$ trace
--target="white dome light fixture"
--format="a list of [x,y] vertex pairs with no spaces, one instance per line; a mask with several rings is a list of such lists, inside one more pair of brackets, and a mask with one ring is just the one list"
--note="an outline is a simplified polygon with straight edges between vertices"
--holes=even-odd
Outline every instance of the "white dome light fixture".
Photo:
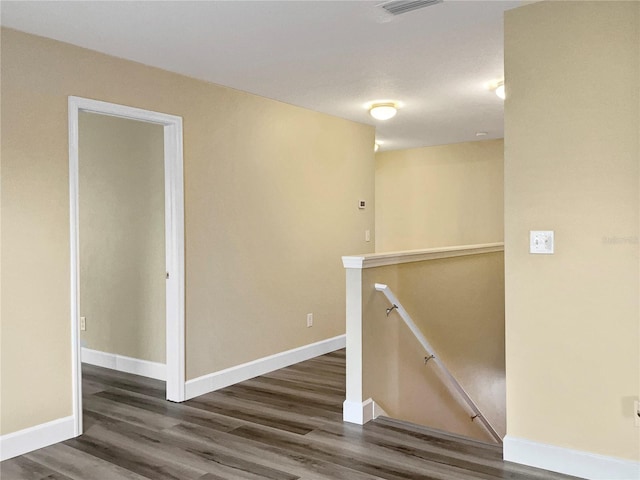
[[494,92],[500,99],[505,100],[506,96],[505,86],[505,82],[503,78],[497,79],[492,81],[485,84],[485,87],[489,90]]
[[374,103],[369,106],[369,112],[372,117],[378,120],[387,120],[395,116],[398,108],[396,102],[382,102],[378,103]]

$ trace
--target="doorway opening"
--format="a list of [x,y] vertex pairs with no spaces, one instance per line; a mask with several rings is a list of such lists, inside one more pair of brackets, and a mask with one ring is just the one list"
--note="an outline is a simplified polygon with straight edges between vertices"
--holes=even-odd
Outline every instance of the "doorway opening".
[[[164,223],[164,269],[161,260],[156,258],[154,268],[164,270],[164,292],[156,290],[155,298],[164,298],[164,357],[165,367],[159,370],[160,362],[133,363],[134,367],[139,366],[151,368],[144,373],[148,376],[164,376],[166,380],[166,399],[178,403],[185,400],[185,359],[184,346],[185,338],[184,315],[184,211],[182,137],[182,118],[176,116],[115,104],[77,97],[69,97],[69,160],[70,208],[71,308],[73,411],[76,436],[82,434],[82,361],[81,328],[85,328],[85,319],[80,317],[81,281],[81,268],[80,219],[80,169],[79,152],[81,115],[84,121],[85,113],[96,114],[99,118],[114,117],[161,126],[164,185],[164,218],[154,220],[157,227],[159,221]],[[120,209],[119,213],[109,212],[109,221],[116,222],[126,209]],[[85,350],[85,354],[100,356],[100,351]],[[130,362],[130,357],[120,357],[123,362]],[[111,271],[111,277],[117,277],[119,273]],[[91,287],[85,286],[85,293],[90,293]],[[161,349],[156,344],[155,355]],[[118,362],[116,355],[110,361]],[[90,236],[90,229],[83,233]],[[146,326],[149,332],[154,326]]]

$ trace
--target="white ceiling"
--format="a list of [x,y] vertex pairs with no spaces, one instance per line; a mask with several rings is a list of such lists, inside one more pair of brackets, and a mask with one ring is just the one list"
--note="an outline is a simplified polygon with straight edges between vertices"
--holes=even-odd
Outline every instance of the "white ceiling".
[[[0,22],[5,26],[73,44],[355,121],[376,125],[378,138],[386,150],[477,140],[476,131],[488,132],[483,139],[503,137],[503,105],[501,100],[485,88],[485,83],[503,76],[503,12],[525,3],[518,1],[449,1],[398,16],[391,16],[379,7],[380,1],[97,1],[81,2],[73,1],[35,2],[2,0]],[[385,122],[373,120],[363,105],[379,98],[397,100],[403,103],[396,117]]]

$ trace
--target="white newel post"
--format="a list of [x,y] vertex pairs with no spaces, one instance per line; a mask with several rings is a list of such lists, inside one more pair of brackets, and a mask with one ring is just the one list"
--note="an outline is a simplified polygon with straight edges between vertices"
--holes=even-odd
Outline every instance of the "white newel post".
[[352,423],[364,424],[362,405],[363,401],[362,394],[362,356],[363,352],[362,339],[362,268],[346,268],[346,399],[343,405],[343,421]]

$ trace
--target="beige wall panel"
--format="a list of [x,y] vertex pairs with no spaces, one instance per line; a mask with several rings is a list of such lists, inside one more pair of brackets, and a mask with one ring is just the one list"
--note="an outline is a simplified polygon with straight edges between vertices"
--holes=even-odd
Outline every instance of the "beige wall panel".
[[[506,13],[505,34],[507,100],[505,107],[505,222],[507,386],[508,434],[513,437],[620,458],[639,460],[640,431],[633,423],[633,400],[640,392],[638,245],[640,133],[640,2],[574,2],[540,2]],[[555,230],[555,255],[528,254],[529,230]]]
[[389,286],[443,361],[501,435],[505,434],[504,284],[504,265],[502,252],[363,269],[363,398],[373,398],[391,416],[491,442],[492,438],[481,426],[471,423],[459,401],[440,380],[434,365],[424,365],[425,352],[399,316],[393,312],[387,319],[385,310],[389,305],[384,295],[374,289],[374,283],[383,283]]
[[81,112],[79,116],[80,315],[87,318],[87,330],[80,333],[83,345],[91,349],[165,364],[166,315],[165,310],[165,279],[164,128],[159,125],[114,117]]
[[503,242],[503,140],[488,140],[483,141],[383,152],[376,154],[376,251],[380,252],[499,242]]
[[[364,230],[374,228],[374,209],[358,210],[357,201],[363,198],[373,205],[374,179],[373,128],[38,37],[3,29],[2,36],[2,331],[2,433],[8,433],[71,414],[68,157],[67,95],[75,95],[182,116],[184,120],[186,271],[187,379],[345,333],[345,287],[340,255],[372,252],[374,243],[364,242]],[[314,328],[306,328],[306,313],[314,313]],[[36,391],[47,391],[46,396],[32,394]]]
[[69,246],[68,157],[65,131],[66,103],[62,102],[51,107],[48,114],[60,121],[59,136],[50,124],[36,121],[44,104],[49,100],[46,91],[37,88],[25,96],[26,85],[16,79],[10,80],[20,69],[18,62],[5,62],[10,55],[6,50],[7,39],[2,35],[2,74],[1,95],[2,136],[0,144],[2,167],[1,187],[2,203],[2,249],[1,253],[2,299],[1,392],[0,433],[4,434],[71,414],[71,369],[69,287]]

